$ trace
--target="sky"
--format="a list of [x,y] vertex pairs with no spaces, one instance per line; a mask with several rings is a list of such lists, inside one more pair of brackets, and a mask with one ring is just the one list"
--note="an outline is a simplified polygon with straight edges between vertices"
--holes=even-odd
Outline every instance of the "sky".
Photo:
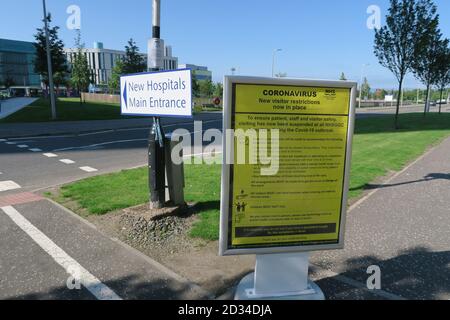
[[[213,73],[213,81],[222,81],[224,75],[231,74],[231,68],[236,68],[238,75],[271,76],[273,51],[282,48],[276,55],[275,71],[294,78],[338,79],[343,71],[349,80],[359,81],[362,73],[367,77],[372,89],[380,88],[391,89],[397,86],[395,77],[379,64],[373,53],[374,30],[370,30],[366,25],[371,13],[367,13],[369,6],[375,5],[381,8],[382,24],[389,5],[389,0],[276,0],[162,0],[161,35],[165,42],[173,47],[173,54],[179,58],[179,63],[206,65]],[[130,0],[126,1],[100,0],[47,0],[47,7],[53,18],[53,24],[61,27],[60,36],[68,48],[74,45],[75,31],[67,29],[66,22],[70,15],[66,12],[69,5],[77,5],[81,10],[81,27],[82,39],[87,47],[92,47],[94,41],[103,42],[105,48],[123,50],[129,38],[134,38],[143,53],[147,51],[147,42],[151,35],[152,0]],[[42,26],[42,0],[2,0],[0,11],[0,38],[28,41],[33,41],[36,28]],[[441,19],[441,30],[445,37],[450,37],[450,0],[435,0]],[[411,75],[406,80],[406,88],[424,87]]]

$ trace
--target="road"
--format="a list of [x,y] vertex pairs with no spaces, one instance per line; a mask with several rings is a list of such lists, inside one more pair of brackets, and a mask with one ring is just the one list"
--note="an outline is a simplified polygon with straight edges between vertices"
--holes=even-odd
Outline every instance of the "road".
[[[149,127],[143,127],[140,119],[129,128],[130,122],[114,122],[114,127],[97,122],[76,124],[35,124],[3,127],[4,132],[9,132],[10,138],[0,138],[0,299],[194,299],[203,298],[209,294],[147,257],[124,245],[105,236],[75,215],[49,200],[40,197],[38,191],[54,186],[96,175],[146,165],[147,161],[147,143]],[[196,115],[196,120],[203,120],[203,131],[209,129],[222,129],[222,116],[218,113]],[[192,133],[196,130],[192,120],[173,120],[164,121],[164,130],[169,133],[182,127]],[[66,284],[75,275],[82,280],[81,290],[70,290]],[[376,116],[392,110],[363,111],[358,117]],[[45,136],[43,130],[50,130],[57,135]],[[65,133],[76,128],[85,133]],[[34,136],[24,136],[23,132],[37,134]],[[197,145],[194,154],[202,151]]]
[[[96,175],[146,165],[149,128],[123,128],[89,133],[0,139],[0,299],[197,299],[209,296],[206,292],[157,263],[130,248],[108,238],[62,207],[37,195],[39,190]],[[182,128],[194,133],[193,120],[166,120],[163,127],[167,133]],[[196,117],[203,120],[203,130],[222,127],[221,113]],[[82,279],[81,290],[69,290],[66,284],[70,277]]]

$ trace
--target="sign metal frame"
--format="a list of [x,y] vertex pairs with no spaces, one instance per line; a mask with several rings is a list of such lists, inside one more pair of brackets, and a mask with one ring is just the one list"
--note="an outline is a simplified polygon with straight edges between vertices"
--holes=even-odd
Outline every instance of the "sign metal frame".
[[[222,183],[221,194],[220,236],[219,251],[219,255],[224,256],[239,255],[287,253],[343,249],[345,240],[346,220],[352,154],[353,138],[355,123],[355,114],[357,98],[357,83],[348,81],[317,80],[301,79],[291,79],[285,78],[281,79],[238,76],[225,76],[224,81],[224,86],[223,147]],[[319,88],[338,88],[350,90],[350,95],[345,162],[344,179],[340,220],[339,241],[334,244],[303,245],[299,246],[290,245],[282,246],[269,246],[262,244],[258,247],[246,248],[230,248],[231,237],[229,225],[232,218],[230,210],[231,168],[233,166],[225,161],[230,155],[226,154],[228,144],[228,150],[234,150],[234,136],[229,142],[226,130],[233,129],[232,125],[234,97],[234,86],[238,84],[280,86],[314,87]]]

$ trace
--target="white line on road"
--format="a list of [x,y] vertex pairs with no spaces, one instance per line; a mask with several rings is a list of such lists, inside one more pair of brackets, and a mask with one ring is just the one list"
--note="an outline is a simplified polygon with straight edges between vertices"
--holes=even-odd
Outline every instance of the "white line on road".
[[4,139],[0,139],[0,142],[6,142],[8,140]]
[[122,300],[117,294],[93,275],[67,254],[64,250],[59,247],[49,238],[33,225],[15,209],[10,206],[1,208],[3,212],[33,240],[48,254],[52,257],[54,261],[64,268],[74,279],[79,280],[81,284],[99,300]]
[[53,153],[45,153],[43,154],[45,157],[52,158],[58,157],[59,156]]
[[98,170],[94,168],[87,166],[83,167],[80,167],[80,169],[84,171],[89,173],[93,172],[97,172]]
[[8,191],[11,190],[20,189],[21,187],[21,186],[13,181],[0,181],[0,192]]
[[6,142],[7,145],[15,145],[18,143],[14,142]]
[[114,144],[124,143],[140,141],[148,141],[148,138],[144,138],[146,139],[138,139],[124,140],[120,140],[102,143],[98,144],[94,144],[86,146],[76,147],[72,147],[54,150],[54,152],[59,152],[63,151],[76,150],[88,149],[102,146]]
[[18,148],[23,148],[21,149],[25,148],[29,148],[29,146],[27,145],[17,145]]
[[34,152],[42,152],[42,150],[38,148],[31,148],[33,149],[29,149],[29,151]]
[[74,164],[75,162],[75,161],[68,159],[63,159],[59,161],[65,164]]
[[97,135],[101,134],[110,133],[114,132],[114,130],[106,130],[104,131],[94,132],[82,134],[77,135],[81,137],[88,136]]

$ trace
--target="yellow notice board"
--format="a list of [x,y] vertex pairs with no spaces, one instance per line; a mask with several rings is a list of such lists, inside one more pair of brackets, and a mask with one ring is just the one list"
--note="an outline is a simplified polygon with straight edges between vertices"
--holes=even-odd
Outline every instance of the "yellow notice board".
[[[230,132],[225,138],[221,212],[221,255],[240,254],[253,254],[338,249],[343,247],[352,140],[354,127],[354,112],[356,84],[351,82],[272,79],[237,77],[227,77],[225,82],[225,104],[224,119],[225,129]],[[270,167],[272,171],[264,173]],[[272,156],[270,164],[267,160]]]

